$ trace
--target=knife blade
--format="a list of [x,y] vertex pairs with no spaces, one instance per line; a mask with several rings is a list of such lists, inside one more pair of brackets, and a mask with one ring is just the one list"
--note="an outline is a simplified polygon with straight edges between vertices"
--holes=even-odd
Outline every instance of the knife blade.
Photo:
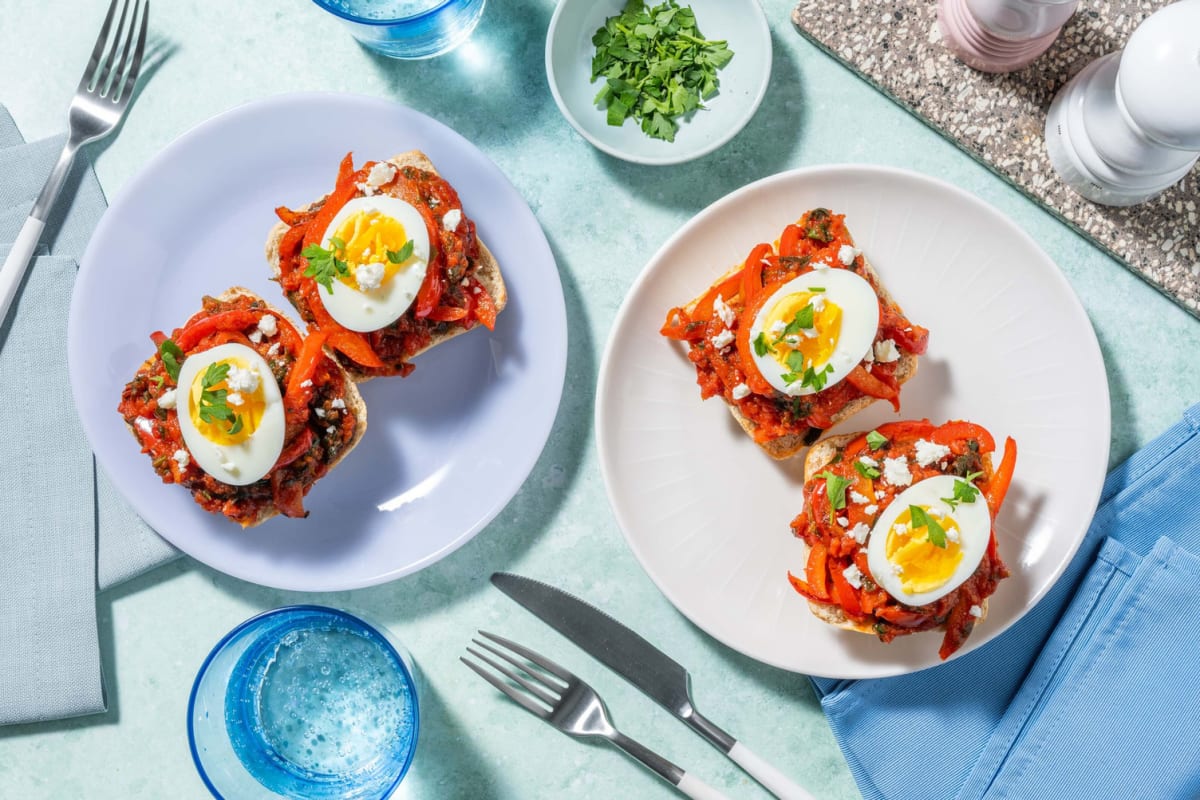
[[786,800],[813,800],[811,795],[695,709],[690,693],[690,676],[687,670],[637,633],[586,601],[546,583],[515,574],[498,572],[491,576],[492,583],[500,590],[655,701],[732,759],[775,795]]

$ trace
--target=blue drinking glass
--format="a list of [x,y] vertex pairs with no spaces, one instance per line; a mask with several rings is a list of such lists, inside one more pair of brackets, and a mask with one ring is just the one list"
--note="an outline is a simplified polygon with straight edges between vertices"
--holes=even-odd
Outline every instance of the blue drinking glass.
[[486,0],[313,0],[316,4],[343,20],[355,38],[365,46],[384,55],[400,59],[423,59],[442,54],[458,46],[472,33],[483,13]]
[[346,612],[326,607],[301,605],[271,610],[242,623],[219,642],[202,665],[191,692],[188,713],[189,744],[200,776],[215,797],[230,800],[274,800],[281,798],[376,800],[390,796],[406,774],[416,748],[419,724],[418,700],[411,658],[386,631]]

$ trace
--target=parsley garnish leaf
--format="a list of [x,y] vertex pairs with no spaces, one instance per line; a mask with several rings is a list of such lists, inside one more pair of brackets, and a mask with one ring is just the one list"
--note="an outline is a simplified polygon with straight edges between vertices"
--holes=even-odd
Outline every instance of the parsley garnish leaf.
[[882,435],[877,430],[873,430],[867,434],[866,440],[869,447],[872,451],[877,451],[884,445],[887,443],[888,439]]
[[875,468],[856,460],[854,463],[855,470],[862,476],[869,479],[874,479],[879,477],[881,473],[880,473],[879,469]]
[[241,430],[243,425],[242,419],[234,413],[227,402],[228,390],[223,388],[219,389],[213,388],[226,380],[231,367],[227,363],[210,363],[202,377],[202,390],[199,403],[199,414],[201,421],[211,423],[219,420],[229,424],[228,434],[235,434]]
[[303,250],[301,255],[308,260],[308,265],[302,274],[306,277],[311,277],[319,284],[323,286],[332,294],[333,288],[332,282],[336,278],[349,276],[349,267],[345,261],[337,257],[337,253],[344,252],[345,242],[336,237],[331,237],[330,242],[332,248],[327,250],[315,244],[310,245]]
[[389,263],[400,264],[408,260],[412,255],[414,248],[414,241],[410,239],[403,245],[399,251],[384,250]]
[[173,381],[177,382],[184,353],[170,338],[163,340],[158,349],[160,358],[163,363],[167,373]]
[[846,490],[852,482],[835,474],[828,470],[824,470],[815,477],[826,479],[826,492],[830,501],[831,507],[835,510],[840,510],[846,507]]
[[765,334],[760,331],[760,332],[753,342],[755,354],[760,357],[765,356],[772,348],[767,344]]
[[954,484],[953,495],[951,498],[941,498],[953,511],[960,502],[973,503],[977,498],[981,491],[970,482],[983,474],[981,471],[967,474],[966,480],[956,479]]
[[934,546],[945,549],[946,545],[946,532],[937,521],[929,515],[920,506],[910,505],[909,508],[912,526],[915,528],[926,527],[929,540]]

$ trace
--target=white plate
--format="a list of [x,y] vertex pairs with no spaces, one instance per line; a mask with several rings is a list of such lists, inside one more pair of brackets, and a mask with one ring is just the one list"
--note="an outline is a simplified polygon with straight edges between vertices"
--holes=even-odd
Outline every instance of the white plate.
[[834,431],[866,430],[894,418],[967,419],[988,427],[999,441],[1011,434],[1020,448],[1014,481],[996,525],[1000,551],[1013,573],[992,598],[988,617],[957,655],[976,649],[1014,623],[1050,588],[1074,554],[1096,507],[1106,468],[1110,431],[1108,386],[1096,337],[1079,302],[1053,262],[1013,223],[972,195],[939,181],[904,171],[868,166],[829,166],[785,172],[742,188],[696,215],[658,251],[634,284],[617,317],[601,367],[596,406],[597,433],[602,472],[619,525],[644,569],[679,610],[711,635],[748,656],[776,666],[816,676],[861,678],[897,675],[937,665],[941,631],[912,635],[885,645],[871,636],[842,631],[817,621],[785,576],[804,569],[788,523],[801,510],[802,458],[775,463],[745,435],[718,398],[701,403],[694,370],[681,346],[658,335],[668,309],[692,299],[760,241],[771,241],[806,209],[823,206],[846,214],[847,227],[911,320],[930,329],[930,345],[917,374],[902,390],[902,414],[879,402]]
[[642,132],[639,121],[629,117],[621,127],[607,125],[607,112],[593,101],[603,84],[601,79],[591,83],[591,64],[596,51],[591,39],[609,17],[620,14],[626,0],[563,0],[557,5],[548,28],[545,59],[551,93],[564,117],[586,139],[601,151],[631,162],[655,165],[682,163],[714,151],[735,136],[753,116],[763,98],[771,74],[772,44],[766,18],[757,0],[693,0],[682,4],[693,8],[701,34],[712,40],[725,39],[735,56],[718,72],[719,88],[717,95],[704,102],[707,110],[698,110],[678,120],[680,127],[673,142],[653,139]]
[[[74,289],[68,335],[68,354],[74,398],[90,441],[102,466],[137,512],[172,544],[216,569],[256,583],[297,590],[339,590],[379,583],[416,571],[453,552],[487,524],[517,491],[540,454],[555,416],[565,373],[566,337],[565,307],[556,266],[542,231],[526,203],[495,165],[458,133],[415,111],[380,99],[334,94],[290,94],[241,106],[203,123],[165,148],[119,193],[91,239]],[[476,329],[417,358],[411,377],[373,380],[362,387],[370,424],[358,448],[306,496],[307,519],[276,518],[249,531],[197,507],[188,491],[161,483],[116,411],[123,387],[153,350],[149,333],[176,328],[200,307],[201,297],[243,284],[286,312],[293,311],[269,275],[263,247],[278,205],[298,207],[328,193],[345,152],[353,150],[357,164],[416,148],[423,150],[460,195],[465,210],[503,267],[510,298],[493,331]]]

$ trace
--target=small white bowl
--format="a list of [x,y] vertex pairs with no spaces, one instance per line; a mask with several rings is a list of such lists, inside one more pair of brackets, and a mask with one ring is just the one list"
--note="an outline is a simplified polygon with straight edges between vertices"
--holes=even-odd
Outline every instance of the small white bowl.
[[[607,125],[605,110],[592,101],[602,85],[600,78],[591,83],[591,63],[596,50],[591,39],[607,18],[621,13],[625,0],[562,0],[554,11],[548,31],[545,58],[550,89],[562,114],[583,137],[606,153],[631,162],[654,165],[674,164],[692,160],[715,150],[736,135],[754,115],[765,93],[771,72],[772,44],[766,18],[757,0],[679,0],[681,6],[689,6],[694,10],[700,31],[707,39],[727,41],[735,56],[718,72],[719,92],[704,103],[706,107],[676,120],[680,123],[674,143],[652,138],[642,132],[639,121],[629,117],[621,127]],[[657,0],[647,0],[652,7]]]

